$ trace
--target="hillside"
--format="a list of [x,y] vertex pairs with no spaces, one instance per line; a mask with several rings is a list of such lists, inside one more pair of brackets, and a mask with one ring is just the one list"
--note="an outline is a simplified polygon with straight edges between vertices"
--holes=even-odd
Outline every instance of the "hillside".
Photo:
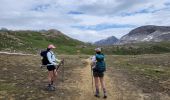
[[156,54],[169,53],[170,51],[170,42],[165,42],[165,41],[163,42],[151,42],[135,43],[127,44],[119,45],[111,46],[107,46],[103,47],[103,52],[105,52],[107,54],[125,55],[133,55],[148,54]]
[[109,37],[105,39],[97,41],[94,43],[95,45],[99,46],[112,45],[114,45],[117,41],[118,43],[118,39],[114,36],[110,36],[112,37]]
[[57,47],[56,51],[61,54],[68,54],[85,53],[85,54],[90,52],[89,51],[88,48],[84,48],[88,45],[82,42],[71,38],[67,36],[61,32],[57,30],[52,29],[50,30],[43,30],[39,31],[23,30],[16,31],[6,30],[0,30],[0,51],[17,52],[37,53],[41,50],[46,48],[48,44],[53,44],[57,46]]
[[127,34],[121,38],[117,44],[121,44],[134,43],[149,42],[156,42],[169,41],[170,39],[170,26],[160,26],[148,25],[146,26],[142,26],[135,29],[131,31]]
[[0,30],[0,51],[15,52],[28,53],[32,53],[37,54],[42,50],[46,48],[48,44],[53,44],[57,46],[56,52],[59,54],[94,54],[94,48],[98,47],[98,46],[102,47],[103,52],[106,54],[110,55],[114,54],[121,55],[129,55],[148,54],[155,54],[166,53],[170,52],[170,43],[169,41],[155,42],[149,42],[135,43],[131,43],[119,45],[111,45],[113,46],[105,45],[99,45],[95,46],[90,44],[84,43],[78,40],[73,39],[67,36],[61,32],[57,30],[52,29],[50,30],[43,30],[39,31],[23,30],[14,31],[8,30]]

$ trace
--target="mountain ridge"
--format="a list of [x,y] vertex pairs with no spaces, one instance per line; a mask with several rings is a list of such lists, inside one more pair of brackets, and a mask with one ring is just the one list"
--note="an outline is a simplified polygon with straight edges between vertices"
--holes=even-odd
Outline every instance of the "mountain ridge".
[[134,29],[129,32],[129,33],[125,35],[121,38],[120,39],[118,43],[119,44],[135,43],[148,42],[157,42],[166,41],[170,41],[170,26],[161,26],[149,25],[145,25],[147,26],[142,26]]
[[118,39],[114,36],[110,36],[112,37],[109,37],[105,39],[104,39],[94,42],[95,45],[100,46],[114,45],[117,41],[118,43]]

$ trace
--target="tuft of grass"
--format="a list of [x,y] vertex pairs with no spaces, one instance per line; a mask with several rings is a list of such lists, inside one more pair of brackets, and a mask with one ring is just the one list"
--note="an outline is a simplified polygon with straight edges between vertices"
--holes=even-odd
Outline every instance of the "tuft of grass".
[[14,84],[10,83],[1,83],[0,86],[0,91],[11,91],[16,90],[16,86],[15,88]]

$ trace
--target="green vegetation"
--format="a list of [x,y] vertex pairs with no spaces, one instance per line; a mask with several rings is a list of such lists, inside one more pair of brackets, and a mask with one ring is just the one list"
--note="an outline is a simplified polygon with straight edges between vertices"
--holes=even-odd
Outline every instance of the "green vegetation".
[[[43,32],[39,31],[16,31],[0,30],[0,51],[20,52],[29,53],[33,53],[35,54],[41,52],[39,51],[45,49],[48,45],[49,44],[53,44],[57,46],[56,52],[60,54],[93,54],[94,52],[94,48],[97,47],[90,44],[82,42],[71,38],[58,31],[54,30],[44,31]],[[110,55],[110,54],[123,55],[130,55],[149,54],[155,54],[166,53],[170,52],[170,42],[161,42],[155,43],[149,42],[151,43],[143,43],[131,44],[112,46],[106,46],[102,47],[104,53]]]
[[1,29],[0,34],[0,50],[2,51],[19,52],[23,52],[32,53],[36,54],[37,53],[41,50],[46,48],[49,44],[53,44],[57,46],[57,47],[56,51],[60,54],[92,54],[92,49],[88,49],[92,47],[87,45],[89,44],[86,44],[82,42],[71,38],[65,35],[58,31],[53,30],[53,31],[40,32],[36,31],[2,31]]
[[104,52],[106,52],[106,54],[110,54],[123,55],[132,55],[147,54],[157,54],[166,53],[170,52],[170,42],[159,42],[155,43],[150,42],[146,43],[143,43],[129,44],[116,46],[104,47]]

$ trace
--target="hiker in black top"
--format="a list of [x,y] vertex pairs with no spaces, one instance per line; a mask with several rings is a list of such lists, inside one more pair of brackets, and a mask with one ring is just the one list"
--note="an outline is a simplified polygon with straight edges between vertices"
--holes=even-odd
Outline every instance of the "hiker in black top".
[[93,75],[95,83],[96,91],[95,95],[96,97],[100,97],[99,94],[99,80],[100,82],[103,90],[104,96],[104,98],[107,98],[106,89],[104,79],[104,72],[106,71],[106,67],[104,59],[104,54],[101,53],[101,48],[96,48],[95,50],[96,54],[92,57],[92,65],[91,63],[93,71]]

